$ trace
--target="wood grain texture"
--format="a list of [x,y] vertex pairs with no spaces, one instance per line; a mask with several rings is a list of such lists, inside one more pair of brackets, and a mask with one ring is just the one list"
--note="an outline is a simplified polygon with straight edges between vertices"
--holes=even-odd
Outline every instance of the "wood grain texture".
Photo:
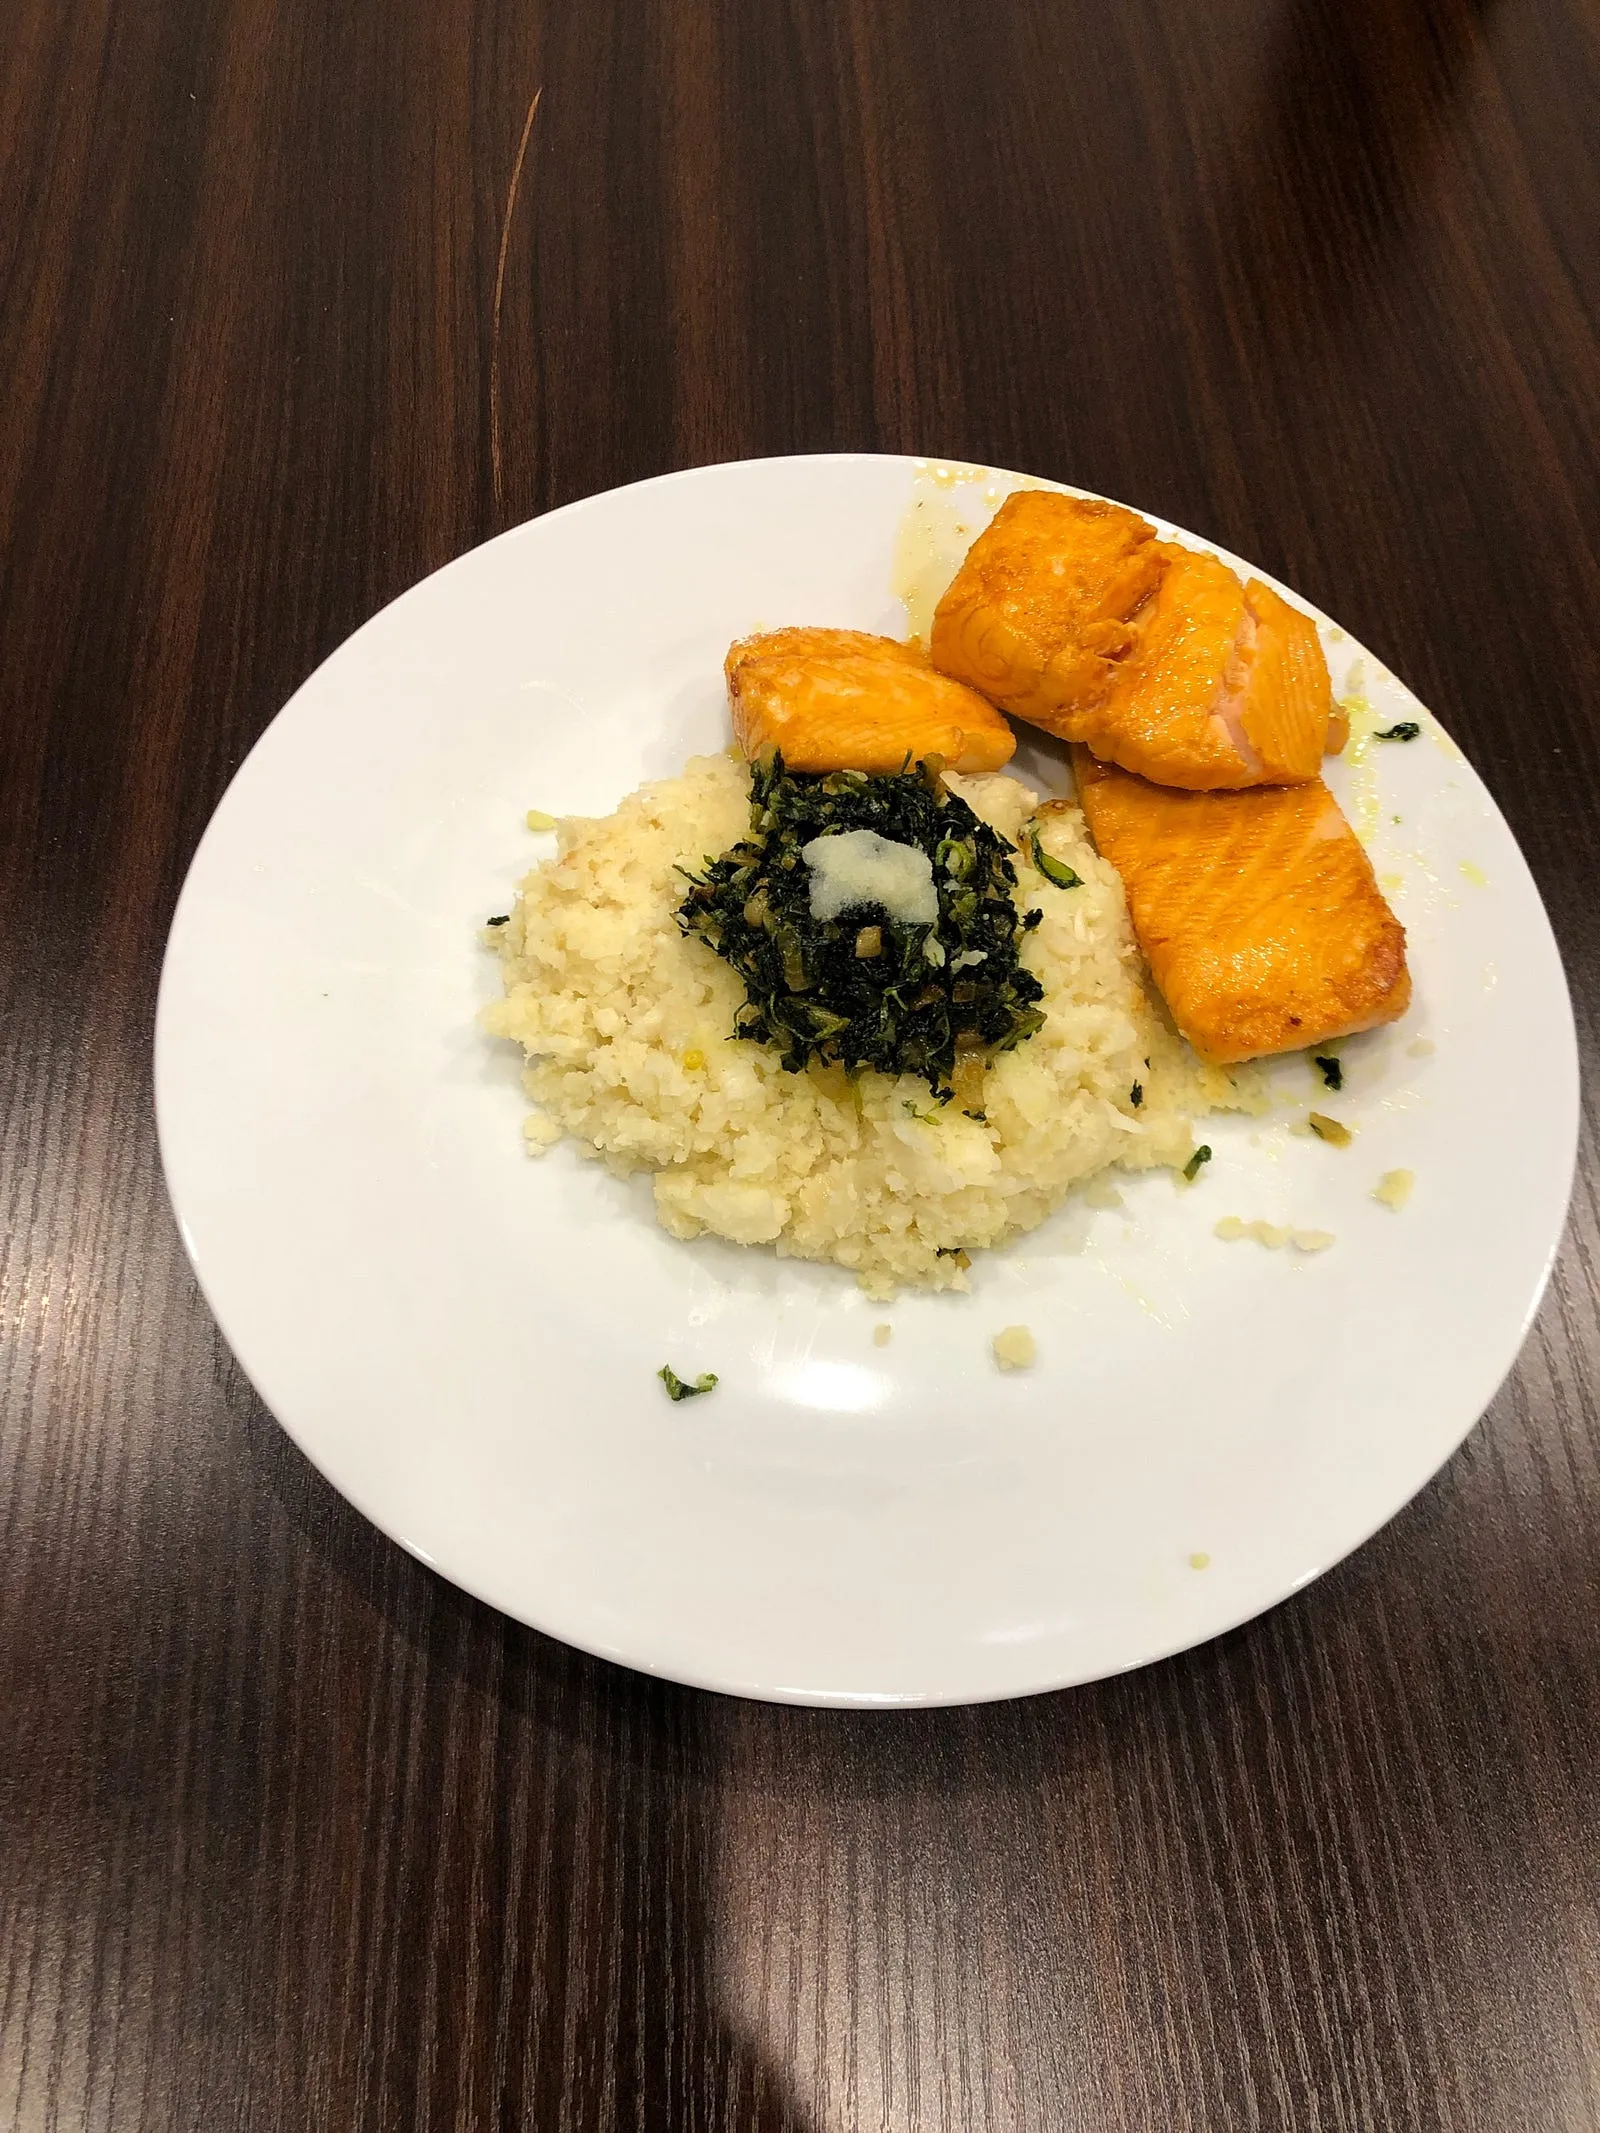
[[160,946],[187,859],[230,773],[291,688],[382,601],[492,531],[592,490],[702,459],[844,446],[952,454],[1071,478],[1197,527],[1287,578],[1376,647],[1459,734],[1503,804],[1553,910],[1592,1066],[1600,1001],[1600,16],[1583,0],[996,0],[75,0],[13,0],[0,14],[0,2020],[0,2126],[30,2133],[376,2133],[415,2128],[1184,2133],[1565,2133],[1600,2126],[1600,1517],[1594,1140],[1552,1291],[1515,1375],[1462,1455],[1378,1541],[1272,1616],[1183,1659],[1085,1691],[971,1712],[873,1718],[760,1709],[651,1683],[570,1653],[464,1599],[365,1527],[296,1455],[239,1379],[184,1266],[156,1169],[147,1059]]

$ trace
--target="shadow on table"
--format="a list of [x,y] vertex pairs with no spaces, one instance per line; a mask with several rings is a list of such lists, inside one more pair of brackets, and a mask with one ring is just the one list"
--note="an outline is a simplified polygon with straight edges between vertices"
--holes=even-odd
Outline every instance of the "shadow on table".
[[1227,132],[1219,196],[1211,203],[1212,219],[1230,250],[1240,249],[1274,277],[1275,301],[1251,312],[1253,331],[1276,320],[1316,328],[1358,310],[1373,264],[1400,245],[1420,194],[1446,150],[1448,130],[1497,0],[1448,0],[1441,6],[1399,5],[1390,0],[1352,0],[1333,8],[1315,0],[1295,0],[1278,10],[1267,29],[1255,89],[1211,120]]
[[[290,1831],[326,1824],[331,1848],[317,1875],[292,1877],[301,1911],[278,1940],[318,1948],[352,2013],[323,2042],[318,2093],[353,2100],[318,2119],[329,2128],[604,2128],[801,2133],[867,2125],[911,2133],[1072,2123],[1234,2128],[1240,2095],[1274,2099],[1269,2123],[1398,2124],[1416,2063],[1453,2096],[1454,2123],[1512,2123],[1499,2106],[1568,2076],[1579,2048],[1549,1926],[1540,1796],[1574,1800],[1562,1771],[1581,1762],[1582,1698],[1556,1694],[1565,1666],[1548,1597],[1574,1582],[1549,1523],[1500,1535],[1456,1502],[1489,1455],[1477,1439],[1383,1536],[1295,1601],[1193,1654],[1075,1692],[967,1710],[860,1715],[751,1705],[672,1687],[570,1652],[469,1599],[393,1548],[335,1497],[249,1401],[249,1455],[284,1518],[302,1600],[293,1726],[338,1743],[324,1796],[302,1802]],[[1497,2061],[1463,2046],[1488,2023],[1503,2033]]]
[[302,1611],[288,1685],[298,1736],[323,1732],[328,1792],[300,1802],[293,1825],[316,1833],[331,1855],[314,1873],[286,1861],[274,1884],[294,1891],[302,1913],[287,1929],[291,1943],[319,1946],[350,2015],[323,2040],[316,2090],[343,2100],[318,2121],[337,2133],[394,2127],[533,2128],[741,2129],[741,2133],[819,2133],[768,2057],[724,2017],[725,1986],[712,1905],[722,1771],[714,1699],[587,1658],[511,1621],[432,1574],[359,1519],[278,1431],[218,1344],[227,1401],[244,1423],[250,1463],[285,1518],[297,1582],[318,1597]]
[[[1579,1780],[1592,1740],[1592,1624],[1581,1600],[1593,1543],[1576,1521],[1565,1532],[1523,1514],[1503,1533],[1467,1498],[1491,1461],[1478,1439],[1381,1536],[1307,1592],[1241,1629],[1165,1663],[1069,1692],[964,1710],[861,1715],[720,1705],[724,1805],[716,1833],[716,1914],[729,2019],[782,2063],[824,2124],[918,2133],[987,2127],[1172,2128],[1233,2133],[1241,2126],[1555,2125],[1529,2105],[1587,2092],[1592,2031],[1572,1994],[1572,1861],[1598,1856],[1600,1812]],[[798,1971],[774,1992],[767,1950],[793,1947]],[[1436,2117],[1415,2104],[1419,2066],[1438,2100]]]

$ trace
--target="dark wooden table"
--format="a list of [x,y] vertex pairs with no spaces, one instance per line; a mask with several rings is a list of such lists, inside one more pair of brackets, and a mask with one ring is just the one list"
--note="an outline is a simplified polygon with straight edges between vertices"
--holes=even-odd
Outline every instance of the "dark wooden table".
[[1600,1503],[1596,1497],[1595,1162],[1586,1147],[1571,1232],[1521,1365],[1464,1451],[1385,1534],[1309,1592],[1219,1643],[1130,1678],[1014,1705],[906,1717],[752,1707],[651,1682],[576,1655],[462,1597],[362,1524],[292,1449],[241,1379],[194,1288],[162,1196],[148,1061],[158,958],[183,869],[227,778],[286,695],[351,629],[411,582],[499,528],[590,491],[699,460],[839,446],[945,453],[1074,479],[1197,527],[1286,577],[1375,646],[1453,726],[1506,809],[1555,916],[1591,1057],[1600,995],[1600,12],[1578,0],[13,0],[0,13],[0,1251],[0,2127],[64,2129],[869,2129],[1534,2133],[1600,2126]]

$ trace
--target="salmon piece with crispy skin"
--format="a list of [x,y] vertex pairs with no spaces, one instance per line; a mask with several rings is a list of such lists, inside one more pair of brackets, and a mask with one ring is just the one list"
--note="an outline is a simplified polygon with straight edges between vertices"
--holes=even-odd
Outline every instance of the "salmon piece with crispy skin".
[[1110,690],[1118,662],[1135,642],[1128,620],[1156,591],[1164,568],[1152,524],[1122,506],[1045,491],[1021,491],[1005,500],[936,607],[928,645],[934,666],[980,691],[1007,712],[1070,739],[1078,719]]
[[725,668],[734,733],[743,753],[752,760],[770,748],[779,749],[788,770],[812,772],[852,769],[875,773],[897,773],[905,763],[935,756],[960,773],[995,771],[1010,759],[1017,744],[1008,724],[987,700],[958,681],[935,670],[918,646],[863,632],[826,628],[788,628],[736,641],[727,654]]
[[935,613],[930,648],[935,664],[987,694],[1004,709],[1154,781],[1192,789],[1230,789],[1315,778],[1330,740],[1337,740],[1328,670],[1314,624],[1258,579],[1245,584],[1215,557],[1155,539],[1149,522],[1122,508],[1037,491],[1010,497],[972,549]]
[[1192,792],[1162,787],[1098,761],[1081,745],[1072,751],[1079,798],[1095,845],[1122,877],[1138,941],[1181,1034],[1204,1059],[1224,1064],[1305,1047],[1392,1021],[1405,1011],[1411,992],[1403,930],[1378,888],[1368,856],[1322,780],[1242,791]]

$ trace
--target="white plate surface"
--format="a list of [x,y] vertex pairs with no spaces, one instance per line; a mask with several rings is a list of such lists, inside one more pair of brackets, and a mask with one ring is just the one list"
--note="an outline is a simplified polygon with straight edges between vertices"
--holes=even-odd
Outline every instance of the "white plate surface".
[[[1272,1117],[1207,1122],[1215,1160],[1191,1192],[1158,1175],[1127,1184],[1121,1211],[1071,1206],[1032,1238],[975,1262],[972,1294],[872,1304],[841,1271],[663,1234],[644,1182],[622,1185],[564,1145],[536,1163],[522,1155],[517,1058],[474,1026],[497,975],[475,931],[552,841],[526,832],[524,810],[605,813],[635,784],[727,739],[719,660],[733,635],[793,620],[905,632],[907,570],[938,576],[1017,478],[854,454],[713,466],[590,499],[495,539],[404,595],[330,657],[272,724],[228,790],[198,850],[174,922],[159,999],[156,1075],[162,1154],[186,1246],[226,1336],[269,1407],[331,1481],[380,1527],[456,1583],[555,1636],[643,1669],[740,1694],[819,1703],[950,1703],[1042,1690],[1132,1667],[1214,1635],[1300,1588],[1386,1521],[1459,1445],[1509,1369],[1545,1281],[1571,1187],[1577,1074],[1570,1006],[1548,923],[1521,855],[1478,778],[1400,683],[1325,623],[1337,688],[1360,659],[1378,724],[1418,717],[1425,734],[1331,771],[1409,931],[1417,1002],[1399,1027],[1343,1046],[1347,1088],[1337,1103],[1293,1060]],[[1335,1246],[1314,1259],[1212,1237],[1226,1213],[1333,1230]],[[992,1332],[1020,1320],[1037,1334],[1039,1367],[1003,1378],[989,1359]],[[1359,1129],[1341,1152],[1289,1130],[1318,1099]],[[654,1373],[719,1371],[715,1395],[671,1406]],[[1388,1168],[1415,1171],[1413,1202],[1397,1215],[1370,1197]],[[1061,789],[1060,758],[1025,749],[1024,761]]]

